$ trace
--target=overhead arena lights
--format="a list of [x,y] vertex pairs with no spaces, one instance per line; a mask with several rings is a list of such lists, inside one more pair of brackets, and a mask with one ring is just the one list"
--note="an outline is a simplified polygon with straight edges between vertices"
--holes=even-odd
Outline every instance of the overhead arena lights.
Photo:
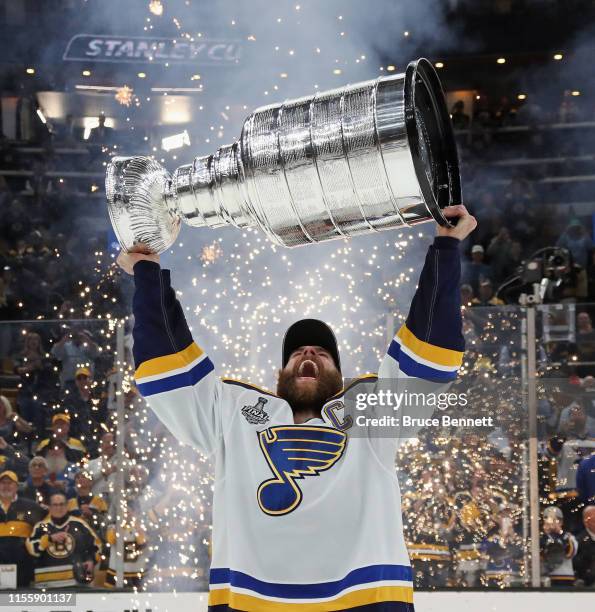
[[75,89],[79,90],[88,91],[107,92],[116,91],[121,88],[114,86],[102,86],[90,85],[76,84]]
[[151,90],[152,92],[161,93],[195,93],[203,91],[203,86],[197,87],[152,87]]
[[180,148],[184,146],[184,145],[188,146],[191,144],[188,132],[185,129],[184,132],[163,138],[161,142],[161,146],[163,150],[168,151]]

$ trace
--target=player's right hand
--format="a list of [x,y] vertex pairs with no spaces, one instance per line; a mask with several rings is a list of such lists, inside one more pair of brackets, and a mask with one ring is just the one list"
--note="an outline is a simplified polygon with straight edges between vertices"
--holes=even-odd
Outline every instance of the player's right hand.
[[448,236],[456,238],[462,241],[477,227],[477,220],[469,213],[464,204],[449,206],[441,210],[446,218],[458,219],[455,227],[437,226],[437,236]]
[[144,253],[138,252],[132,253],[126,253],[122,250],[117,258],[116,263],[128,274],[133,275],[133,270],[134,266],[138,261],[145,260],[154,262],[160,264],[160,258],[158,254]]

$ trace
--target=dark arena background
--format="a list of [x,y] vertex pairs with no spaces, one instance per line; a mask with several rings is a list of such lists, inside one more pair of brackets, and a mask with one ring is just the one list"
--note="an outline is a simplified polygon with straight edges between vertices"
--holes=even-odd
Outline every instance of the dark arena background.
[[[498,416],[490,430],[424,429],[399,447],[395,465],[401,489],[403,520],[419,611],[595,609],[595,102],[595,1],[579,0],[0,0],[0,608],[8,610],[207,610],[214,474],[210,459],[178,441],[156,417],[135,386],[132,344],[134,281],[114,263],[120,249],[106,207],[105,173],[112,156],[150,155],[170,171],[239,138],[245,118],[257,107],[404,71],[410,61],[424,56],[433,64],[443,86],[458,148],[464,203],[479,225],[463,243],[461,291],[465,355],[452,391],[468,394],[469,404],[452,416]],[[277,246],[256,228],[184,229],[163,256],[195,339],[207,347],[218,374],[274,389],[285,329],[301,316],[326,320],[336,332],[345,376],[372,373],[407,313],[436,224],[429,223],[293,249]],[[87,537],[42,572],[31,544],[36,523],[54,511],[49,499],[63,503]],[[28,498],[36,520],[12,506]],[[16,502],[11,473],[19,480]]]

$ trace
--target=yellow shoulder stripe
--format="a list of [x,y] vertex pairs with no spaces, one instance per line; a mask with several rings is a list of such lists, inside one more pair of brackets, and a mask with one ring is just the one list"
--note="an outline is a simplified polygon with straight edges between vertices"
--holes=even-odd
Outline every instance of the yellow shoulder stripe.
[[257,391],[259,391],[272,396],[279,397],[276,393],[264,388],[253,384],[253,383],[242,380],[229,377],[226,377],[221,379],[223,383],[224,382],[237,383],[244,386],[249,387]]
[[360,376],[355,379],[353,379],[351,383],[346,387],[344,387],[338,392],[332,396],[326,401],[330,401],[332,399],[337,398],[345,394],[348,390],[352,388],[356,385],[367,380],[373,380],[378,378],[378,375],[374,373],[369,373]]
[[418,339],[405,325],[402,325],[397,334],[397,336],[403,345],[418,356],[439,365],[460,367],[463,357],[463,352],[457,351],[450,349],[439,347]]
[[136,371],[135,376],[136,379],[157,375],[181,368],[186,366],[201,356],[204,352],[196,343],[192,342],[186,349],[176,353],[160,357],[154,358],[142,363]]

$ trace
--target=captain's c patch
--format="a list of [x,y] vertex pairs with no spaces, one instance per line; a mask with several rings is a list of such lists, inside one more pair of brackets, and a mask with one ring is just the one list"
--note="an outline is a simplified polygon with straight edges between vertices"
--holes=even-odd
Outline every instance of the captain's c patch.
[[346,446],[347,435],[343,432],[327,427],[290,425],[273,427],[258,433],[260,447],[275,477],[260,483],[257,494],[258,503],[263,512],[270,515],[282,515],[290,513],[298,507],[302,499],[302,492],[295,480],[309,476],[317,476],[320,472],[330,469],[342,456]]

